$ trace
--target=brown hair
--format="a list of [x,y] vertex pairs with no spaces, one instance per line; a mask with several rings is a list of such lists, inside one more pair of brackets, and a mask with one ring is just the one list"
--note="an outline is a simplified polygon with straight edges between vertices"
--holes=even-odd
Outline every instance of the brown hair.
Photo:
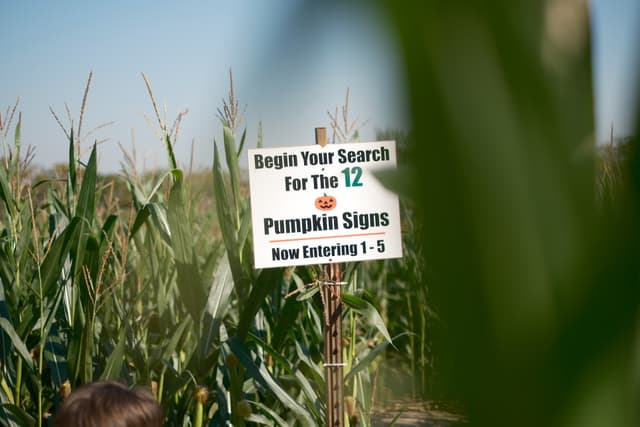
[[71,393],[61,406],[55,418],[55,427],[161,427],[163,419],[162,409],[156,400],[148,391],[141,389],[131,389],[124,385],[113,381],[91,383],[83,386]]

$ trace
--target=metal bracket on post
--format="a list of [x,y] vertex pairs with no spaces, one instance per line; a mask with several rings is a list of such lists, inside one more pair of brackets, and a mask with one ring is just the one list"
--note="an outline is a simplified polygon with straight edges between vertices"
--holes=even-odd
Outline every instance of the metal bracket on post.
[[[322,268],[321,290],[325,322],[324,329],[325,382],[326,386],[327,426],[332,427],[340,427],[344,426],[343,358],[342,351],[342,315],[341,288],[343,284],[342,270],[340,264],[324,264]],[[327,143],[327,135],[326,128],[315,128],[316,144],[324,147]]]

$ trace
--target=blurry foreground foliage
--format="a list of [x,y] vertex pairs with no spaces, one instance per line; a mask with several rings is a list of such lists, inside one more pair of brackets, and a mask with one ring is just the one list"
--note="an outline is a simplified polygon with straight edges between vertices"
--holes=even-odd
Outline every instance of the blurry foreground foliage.
[[[640,161],[636,138],[629,142],[616,184],[596,186],[597,159],[594,132],[589,18],[586,1],[554,0],[543,1],[503,0],[490,2],[424,1],[385,2],[404,54],[415,139],[411,159],[412,193],[424,225],[425,261],[433,271],[430,287],[431,302],[440,316],[439,335],[433,347],[445,377],[446,395],[461,399],[472,426],[634,426],[640,424],[638,398],[640,356],[638,331],[640,216]],[[614,200],[596,208],[597,199]],[[597,192],[616,191],[615,199]]]

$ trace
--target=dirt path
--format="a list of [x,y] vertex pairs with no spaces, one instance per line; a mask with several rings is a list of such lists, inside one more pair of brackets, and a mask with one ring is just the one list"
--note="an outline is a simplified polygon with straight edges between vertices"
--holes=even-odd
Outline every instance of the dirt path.
[[372,419],[372,427],[384,427],[393,422],[395,417],[400,414],[395,421],[394,427],[412,427],[416,426],[437,427],[442,427],[465,426],[465,422],[464,417],[438,405],[433,402],[394,402],[386,405],[384,408],[377,408],[374,412]]

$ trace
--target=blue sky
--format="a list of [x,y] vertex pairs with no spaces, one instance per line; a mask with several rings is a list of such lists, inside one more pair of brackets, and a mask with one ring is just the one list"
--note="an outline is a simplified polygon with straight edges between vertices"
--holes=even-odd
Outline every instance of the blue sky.
[[633,96],[639,92],[637,85],[640,78],[640,1],[636,0],[591,0],[592,13],[594,93],[595,100],[596,136],[598,142],[609,141],[612,124],[616,136],[627,136],[633,131],[634,114]]
[[[166,105],[168,121],[172,121],[178,112],[188,108],[176,150],[179,162],[185,165],[190,159],[192,141],[197,166],[210,167],[212,159],[212,139],[221,140],[222,131],[215,115],[228,88],[228,68],[233,67],[236,92],[242,107],[246,106],[245,120],[250,145],[255,144],[258,121],[262,121],[265,146],[312,144],[314,126],[329,126],[328,111],[343,103],[347,86],[351,90],[351,114],[369,122],[361,130],[362,139],[373,140],[377,129],[408,128],[401,59],[383,19],[372,12],[343,7],[299,9],[300,0],[249,1],[239,0],[231,2],[71,1],[50,2],[40,1],[11,2],[3,6],[0,16],[0,38],[5,44],[0,71],[0,108],[2,112],[19,97],[23,120],[23,143],[36,146],[36,163],[45,166],[66,162],[66,139],[48,109],[52,107],[66,124],[65,101],[77,123],[85,82],[91,69],[94,73],[82,133],[111,120],[115,123],[92,134],[85,144],[97,139],[110,138],[99,149],[101,171],[118,171],[123,157],[119,144],[131,152],[134,139],[139,170],[167,166],[164,150],[142,115],[154,116],[141,74],[143,70],[150,80],[159,104]],[[598,141],[606,140],[613,121],[616,134],[623,135],[632,129],[630,95],[639,64],[634,43],[638,38],[640,2],[636,0],[593,0],[595,93]],[[314,19],[300,19],[299,13],[307,13]]]

